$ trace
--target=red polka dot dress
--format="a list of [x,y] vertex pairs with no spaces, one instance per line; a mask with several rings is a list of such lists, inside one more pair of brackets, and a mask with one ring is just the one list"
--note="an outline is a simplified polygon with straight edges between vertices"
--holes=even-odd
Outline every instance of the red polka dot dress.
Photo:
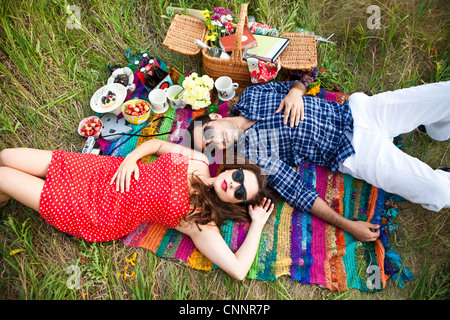
[[40,214],[47,222],[62,231],[78,238],[83,238],[88,241],[106,241],[122,237],[137,228],[140,223],[145,222],[157,223],[172,228],[176,227],[189,211],[189,195],[187,175],[189,159],[181,154],[164,154],[152,163],[143,163],[138,160],[139,174],[139,181],[132,179],[129,191],[125,192],[116,191],[116,183],[110,184],[112,177],[117,170],[124,158],[81,153],[70,153],[58,150],[53,152],[46,179],[40,198]]

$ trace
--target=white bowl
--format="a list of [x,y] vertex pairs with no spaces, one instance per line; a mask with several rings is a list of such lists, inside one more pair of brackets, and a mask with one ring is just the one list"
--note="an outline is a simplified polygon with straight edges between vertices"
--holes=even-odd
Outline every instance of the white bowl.
[[88,120],[98,119],[100,123],[100,130],[96,132],[96,133],[91,136],[95,136],[93,137],[98,138],[100,135],[102,131],[102,127],[103,125],[100,119],[96,116],[89,116],[91,117],[84,118],[84,119],[80,121],[78,128],[78,133],[83,137],[88,138],[89,136],[82,134],[81,130],[82,128]]
[[131,69],[127,67],[123,67],[125,68],[119,68],[114,71],[108,79],[107,84],[113,84],[117,76],[121,74],[124,74],[128,76],[128,84],[129,85],[125,86],[128,92],[133,92],[135,88],[134,81],[134,75]]

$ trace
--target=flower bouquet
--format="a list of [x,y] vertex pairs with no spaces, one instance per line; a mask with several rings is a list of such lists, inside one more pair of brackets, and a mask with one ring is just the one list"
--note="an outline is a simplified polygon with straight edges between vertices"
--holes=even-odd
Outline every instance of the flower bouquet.
[[[315,96],[320,90],[321,81],[317,77],[319,69],[316,67],[308,70],[296,70],[292,72],[290,76],[290,80],[300,80],[307,88],[307,90],[306,95]],[[323,74],[325,73],[325,69],[321,69],[319,73]]]
[[183,97],[185,103],[191,105],[193,110],[198,110],[209,106],[211,103],[210,91],[214,88],[214,80],[207,75],[203,75],[201,78],[198,74],[194,72],[190,76],[186,77],[182,84],[185,91]]
[[235,28],[232,23],[232,12],[220,7],[217,7],[212,10],[214,11],[205,10],[201,12],[205,19],[205,23],[209,31],[209,35],[205,38],[212,44],[218,45],[218,39],[223,36],[231,34]]

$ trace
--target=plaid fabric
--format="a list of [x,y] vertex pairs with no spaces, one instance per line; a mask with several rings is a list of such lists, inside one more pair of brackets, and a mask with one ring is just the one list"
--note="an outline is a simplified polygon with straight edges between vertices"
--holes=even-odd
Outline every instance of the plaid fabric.
[[284,200],[295,208],[309,212],[318,195],[316,191],[311,190],[304,185],[297,171],[292,168],[307,162],[314,163],[318,165],[330,167],[333,173],[338,172],[339,164],[355,152],[351,143],[345,135],[345,131],[353,131],[353,120],[348,102],[341,104],[314,97],[304,96],[305,120],[300,122],[298,126],[293,128],[283,124],[283,112],[276,114],[275,112],[282,100],[289,91],[292,81],[272,82],[264,85],[248,87],[244,91],[237,102],[230,111],[230,116],[236,116],[240,114],[250,120],[257,120],[257,122],[240,136],[236,145],[237,153],[243,155],[265,169],[269,184],[278,191]]

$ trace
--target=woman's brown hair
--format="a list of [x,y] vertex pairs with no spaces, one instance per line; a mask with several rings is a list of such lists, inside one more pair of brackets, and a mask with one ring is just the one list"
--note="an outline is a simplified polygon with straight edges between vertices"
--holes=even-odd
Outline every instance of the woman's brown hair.
[[210,222],[214,222],[219,229],[224,225],[227,220],[242,221],[251,221],[248,211],[248,206],[253,205],[260,204],[264,197],[275,201],[274,191],[267,186],[267,180],[260,167],[250,162],[246,159],[237,161],[237,157],[232,164],[227,163],[223,164],[219,167],[218,174],[223,171],[230,170],[241,169],[250,171],[254,173],[258,182],[258,192],[253,198],[248,199],[246,203],[233,204],[222,201],[217,195],[212,185],[207,185],[197,176],[194,174],[190,180],[192,191],[190,197],[190,202],[193,209],[185,218],[187,222],[191,221],[196,223],[197,227],[201,230],[199,225],[204,225]]

